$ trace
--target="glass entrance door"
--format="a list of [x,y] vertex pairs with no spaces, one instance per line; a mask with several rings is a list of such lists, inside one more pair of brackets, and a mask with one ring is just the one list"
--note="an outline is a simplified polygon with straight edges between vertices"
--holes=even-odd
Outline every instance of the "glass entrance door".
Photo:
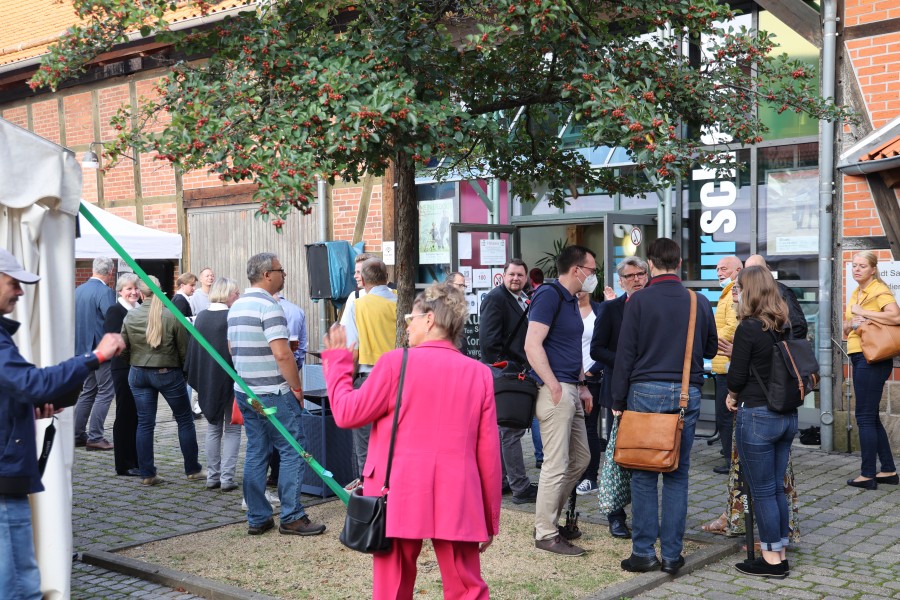
[[646,260],[646,250],[650,243],[657,238],[657,220],[655,216],[618,213],[606,213],[604,227],[604,264],[605,284],[613,288],[618,296],[625,292],[618,284],[618,278],[616,274],[616,266],[623,259],[629,256],[638,256]]
[[469,310],[469,317],[465,325],[462,350],[469,356],[480,360],[479,321],[480,305],[483,298],[494,287],[502,284],[502,271],[509,259],[520,255],[518,227],[507,225],[451,224],[451,269],[462,273],[466,279],[466,294]]

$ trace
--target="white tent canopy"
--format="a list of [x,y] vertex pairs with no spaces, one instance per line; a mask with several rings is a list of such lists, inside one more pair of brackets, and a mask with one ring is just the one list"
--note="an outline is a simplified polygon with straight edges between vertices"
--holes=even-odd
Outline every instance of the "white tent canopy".
[[[22,324],[15,337],[22,356],[41,367],[54,365],[74,356],[74,232],[82,185],[81,168],[72,152],[0,118],[0,244],[19,259],[25,268],[41,276],[39,284],[24,286],[25,294],[10,317]],[[41,574],[41,586],[45,600],[69,599],[72,552],[71,510],[72,506],[71,473],[74,452],[73,433],[73,408],[60,412],[57,425],[58,432],[43,475],[45,491],[31,496],[37,556]],[[39,449],[44,432],[51,419],[37,421]]]
[[[83,204],[98,221],[134,259],[179,259],[182,255],[182,235],[159,231],[139,225],[103,210],[93,204],[85,202]],[[117,253],[112,248],[85,218],[79,214],[78,218],[80,235],[75,241],[75,259],[92,259],[98,257],[116,257]]]

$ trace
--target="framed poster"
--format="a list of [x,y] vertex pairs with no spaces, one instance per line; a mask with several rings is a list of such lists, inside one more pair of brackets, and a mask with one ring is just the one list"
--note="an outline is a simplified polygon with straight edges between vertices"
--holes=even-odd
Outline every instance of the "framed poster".
[[428,201],[422,201],[418,203],[419,220],[419,264],[450,264],[450,226],[453,216],[453,199],[439,199]]
[[818,168],[771,171],[766,172],[766,239],[768,256],[818,254],[819,203],[818,198]]

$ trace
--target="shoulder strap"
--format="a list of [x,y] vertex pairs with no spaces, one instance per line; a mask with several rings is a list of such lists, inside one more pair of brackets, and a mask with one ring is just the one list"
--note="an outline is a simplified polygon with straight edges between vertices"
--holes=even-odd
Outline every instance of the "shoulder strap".
[[399,379],[391,437],[389,452],[384,485],[381,493],[384,494],[389,490],[389,480],[391,471],[394,448],[399,417],[399,413],[407,363],[408,349],[404,348],[400,375]]
[[559,288],[558,280],[550,284],[553,289],[555,290],[559,297],[559,302],[558,304],[549,328],[552,329],[554,327],[560,312],[563,303],[565,299],[562,293]]
[[682,418],[688,405],[690,376],[697,311],[697,302],[696,293],[692,290],[688,290],[690,298],[690,307],[689,320],[684,359],[683,364],[682,381],[679,408],[681,409]]
[[527,304],[525,309],[520,316],[515,326],[512,331],[507,337],[501,350],[500,356],[500,360],[504,360],[508,355],[509,347],[512,341],[521,327],[527,316],[527,314],[530,308],[530,304]]

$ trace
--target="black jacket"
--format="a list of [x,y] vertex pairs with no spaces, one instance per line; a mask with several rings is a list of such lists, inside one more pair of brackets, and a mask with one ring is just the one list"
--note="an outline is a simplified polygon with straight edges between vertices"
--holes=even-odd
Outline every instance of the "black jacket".
[[776,332],[763,330],[761,321],[751,318],[741,321],[736,329],[733,344],[732,355],[727,378],[728,389],[738,394],[738,403],[750,407],[768,406],[764,390],[749,367],[753,365],[764,383],[771,378],[771,362],[775,343],[782,340],[785,336]]
[[[221,423],[227,414],[229,421],[234,397],[233,381],[225,371],[199,343],[193,336],[189,342],[187,356],[184,367],[188,384],[198,392],[198,402],[202,412],[207,421],[214,424]],[[228,347],[227,336],[227,324],[228,310],[202,310],[194,326],[233,369],[233,361]]]
[[499,285],[489,292],[481,304],[479,326],[481,357],[482,362],[489,364],[506,359],[514,361],[523,366],[527,363],[524,347],[528,324],[527,319],[523,319],[515,336],[510,342],[508,351],[506,356],[501,356],[503,347],[511,333],[512,333],[524,312],[505,286]]
[[[673,275],[660,275],[652,279],[649,286],[633,294],[626,306],[618,343],[612,384],[613,408],[620,411],[626,408],[629,388],[632,383],[657,381],[670,382],[681,382],[689,313],[689,295],[678,277]],[[709,300],[701,294],[697,294],[697,314],[690,372],[690,385],[702,386],[704,373],[703,359],[716,356],[718,342],[714,319]]]
[[616,350],[628,295],[624,294],[613,300],[604,301],[600,305],[595,324],[590,349],[590,354],[592,359],[603,365],[603,378],[599,400],[599,404],[606,408],[612,408],[612,378],[615,362]]
[[781,296],[786,303],[788,308],[789,320],[791,327],[791,337],[794,339],[806,339],[808,332],[808,325],[798,300],[793,290],[781,282],[775,281]]
[[188,298],[181,294],[176,293],[172,298],[172,302],[187,319],[193,317],[193,312],[189,302]]

